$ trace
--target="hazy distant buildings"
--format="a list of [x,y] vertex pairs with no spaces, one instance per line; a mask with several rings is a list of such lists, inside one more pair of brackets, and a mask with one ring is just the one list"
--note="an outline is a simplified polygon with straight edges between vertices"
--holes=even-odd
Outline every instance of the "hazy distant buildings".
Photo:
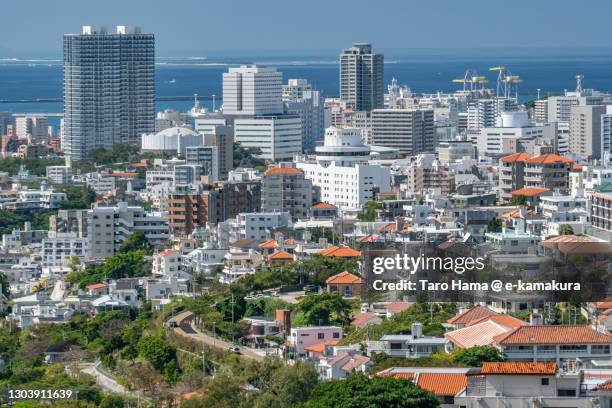
[[609,164],[612,160],[612,105],[608,105],[607,108],[606,114],[601,116],[601,158],[604,162],[604,164]]
[[154,68],[155,42],[153,34],[143,34],[138,27],[117,26],[117,32],[109,33],[102,27],[83,26],[82,34],[64,34],[64,127],[63,144],[66,154],[76,159],[84,159],[92,149],[100,148],[111,149],[114,144],[119,143],[139,144],[142,133],[152,133],[155,128],[155,75]]
[[304,79],[289,79],[287,84],[282,87],[282,98],[284,105],[286,114],[298,115],[302,120],[302,139],[303,149],[308,150],[314,149],[316,141],[322,140],[325,132],[324,104],[319,91],[313,90],[311,85]]
[[30,116],[24,116],[16,117],[15,120],[16,133],[17,137],[22,138],[30,137],[34,141],[42,141],[47,142],[49,139],[49,126],[47,117],[43,116],[37,116],[34,115]]
[[371,114],[371,132],[370,141],[372,145],[391,147],[399,149],[401,153],[412,154],[427,152],[433,152],[435,148],[434,110],[406,109],[374,109]]
[[602,140],[601,119],[602,115],[606,114],[606,106],[602,105],[588,105],[586,106],[572,106],[570,117],[569,148],[570,152],[577,154],[582,160],[601,159],[601,154]]
[[229,68],[228,72],[223,74],[223,113],[227,115],[244,115],[249,116],[275,114],[279,114],[283,113],[282,95],[282,73],[278,72],[275,68],[252,65],[241,65],[243,66]]
[[384,54],[373,54],[372,44],[362,43],[355,43],[351,48],[343,50],[340,56],[340,99],[346,101],[348,107],[359,111],[363,110],[368,111],[384,107]]

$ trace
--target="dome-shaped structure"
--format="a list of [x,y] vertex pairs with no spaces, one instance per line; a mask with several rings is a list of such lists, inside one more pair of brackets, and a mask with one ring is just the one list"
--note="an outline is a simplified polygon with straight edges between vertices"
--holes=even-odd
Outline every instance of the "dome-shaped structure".
[[172,151],[184,156],[186,147],[191,146],[199,146],[203,144],[203,136],[188,128],[182,127],[171,127],[156,133],[147,134],[143,134],[141,148],[144,151]]

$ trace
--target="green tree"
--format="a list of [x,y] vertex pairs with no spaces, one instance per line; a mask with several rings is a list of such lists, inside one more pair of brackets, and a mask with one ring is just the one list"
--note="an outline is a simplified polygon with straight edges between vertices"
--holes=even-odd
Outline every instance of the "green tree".
[[568,224],[563,224],[559,226],[559,234],[562,235],[574,235],[574,231],[572,226]]
[[502,221],[496,218],[492,218],[487,224],[487,232],[494,233],[501,232],[502,230]]
[[145,336],[141,338],[138,344],[139,355],[149,361],[154,368],[161,370],[166,366],[176,359],[176,349],[169,342],[158,336],[153,336]]
[[513,195],[510,201],[510,205],[519,206],[523,206],[527,205],[527,201],[525,196],[523,195]]
[[91,205],[96,199],[96,195],[95,191],[88,186],[84,186],[78,187],[74,186],[70,186],[62,189],[61,191],[67,194],[67,199],[60,202],[60,207],[63,209],[89,209]]
[[293,408],[308,400],[312,391],[319,382],[319,376],[317,371],[313,365],[299,361],[293,366],[281,366],[274,371],[269,385],[255,401],[254,408]]
[[483,362],[497,362],[504,361],[503,355],[500,350],[492,346],[476,346],[465,349],[460,349],[452,355],[452,361],[458,364],[469,367],[481,367]]
[[149,242],[145,235],[143,231],[136,231],[129,236],[128,239],[121,244],[120,245],[117,250],[118,253],[126,253],[130,252],[141,251],[148,255],[153,254],[153,246]]
[[383,203],[376,201],[369,201],[365,203],[362,213],[358,214],[358,220],[366,222],[373,222],[376,220],[376,216],[377,210],[383,208]]
[[347,324],[349,320],[350,306],[342,297],[338,292],[331,293],[325,292],[319,295],[317,294],[308,294],[297,306],[295,310],[303,316],[303,323],[306,325],[319,325],[342,324]]
[[362,374],[354,374],[342,380],[334,380],[323,382],[314,388],[311,397],[303,407],[308,408],[385,408],[389,407],[400,408],[434,408],[439,406],[438,399],[432,394],[419,388],[409,381],[385,377],[377,377],[369,378]]

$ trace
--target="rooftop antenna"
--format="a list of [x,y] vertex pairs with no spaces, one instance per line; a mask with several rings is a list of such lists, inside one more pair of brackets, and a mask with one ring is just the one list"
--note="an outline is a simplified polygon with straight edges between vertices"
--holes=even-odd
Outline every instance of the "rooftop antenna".
[[582,75],[576,75],[576,92],[583,92],[583,84],[584,76]]
[[215,99],[216,95],[214,94],[212,94],[212,109],[214,113],[216,110],[216,106]]
[[198,110],[200,106],[200,104],[198,98],[198,94],[196,93],[194,93],[194,110]]

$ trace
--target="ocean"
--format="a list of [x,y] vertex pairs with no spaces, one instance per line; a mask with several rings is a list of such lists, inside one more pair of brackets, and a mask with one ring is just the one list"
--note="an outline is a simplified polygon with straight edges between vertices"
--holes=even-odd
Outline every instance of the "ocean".
[[[519,89],[522,100],[534,99],[537,88],[543,95],[576,88],[575,75],[580,74],[585,76],[585,87],[612,92],[612,49],[574,50],[518,50],[422,50],[385,53],[385,84],[396,78],[400,84],[409,86],[415,92],[453,91],[462,88],[461,84],[452,83],[453,79],[463,77],[466,69],[473,69],[489,78],[489,86],[495,88],[496,73],[489,71],[490,67],[503,65],[524,80]],[[244,63],[257,63],[277,67],[283,74],[285,80],[292,78],[305,78],[326,97],[338,96],[338,70],[337,55],[326,54],[319,56],[258,56],[170,57],[158,56],[156,60],[156,92],[158,96],[187,96],[195,93],[205,96],[222,95],[222,74],[228,67]],[[16,58],[0,56],[0,100],[29,100],[39,98],[62,98],[62,74],[61,57],[51,58]],[[62,102],[36,103],[14,103],[0,103],[0,111],[9,111],[14,113],[37,112],[62,113]],[[157,101],[157,109],[173,108],[184,111],[193,106],[193,101]],[[201,101],[210,109],[212,102]]]

